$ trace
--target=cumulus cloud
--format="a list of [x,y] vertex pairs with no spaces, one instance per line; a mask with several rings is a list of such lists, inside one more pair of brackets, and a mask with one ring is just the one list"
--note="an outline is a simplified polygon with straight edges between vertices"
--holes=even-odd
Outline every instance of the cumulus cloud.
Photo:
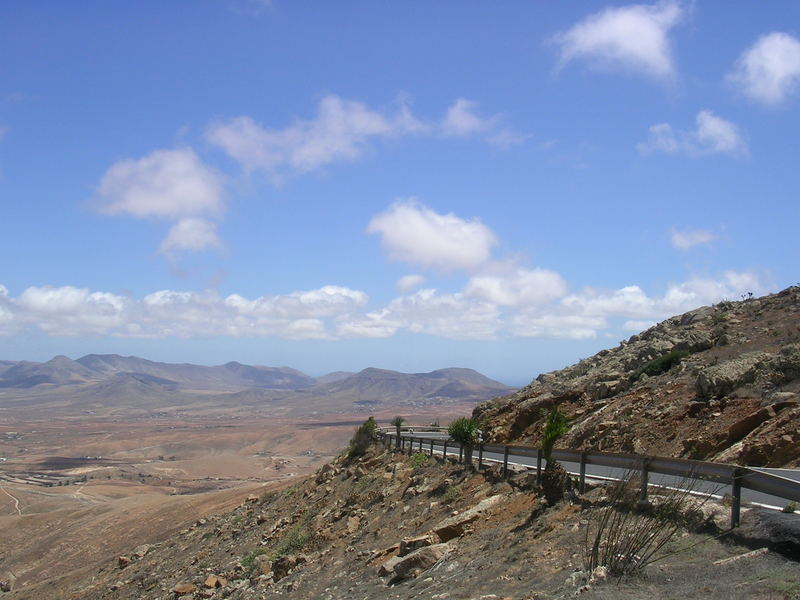
[[674,77],[675,71],[668,35],[671,29],[680,22],[683,12],[679,4],[673,1],[665,1],[652,5],[633,5],[609,8],[589,16],[565,32],[556,36],[555,41],[560,47],[562,64],[579,59],[587,59],[604,67],[619,67],[639,72],[656,79],[668,80]]
[[247,170],[263,170],[275,176],[285,173],[305,173],[337,161],[353,160],[365,152],[372,140],[396,137],[421,131],[426,128],[411,113],[409,108],[403,103],[393,114],[385,114],[371,109],[361,102],[343,99],[335,95],[328,95],[320,101],[316,116],[309,120],[296,119],[293,124],[282,129],[270,129],[258,123],[249,116],[243,116],[212,124],[207,130],[207,137],[210,142],[220,147]]
[[381,236],[382,244],[391,260],[400,261],[444,271],[475,268],[489,260],[492,247],[498,243],[493,231],[476,218],[465,220],[451,213],[441,215],[412,198],[397,201],[385,211],[373,217],[367,227],[367,231]]
[[561,302],[563,308],[573,314],[603,317],[616,316],[634,320],[658,320],[682,313],[704,305],[709,305],[725,299],[737,299],[749,292],[756,294],[764,293],[765,287],[756,274],[749,272],[725,271],[719,279],[705,278],[693,278],[685,282],[668,286],[664,294],[659,296],[648,296],[641,287],[633,285],[610,291],[601,291],[588,288],[579,293],[565,297]]
[[277,337],[287,339],[324,339],[332,336],[327,329],[326,319],[339,316],[359,309],[369,300],[364,292],[338,286],[325,286],[319,289],[282,295],[264,296],[250,300],[238,295],[222,297],[213,292],[200,292],[161,290],[138,299],[106,292],[93,292],[85,288],[44,286],[27,288],[16,299],[0,293],[0,331],[9,334],[30,326],[50,335],[71,337],[101,335],[150,338],[216,336],[245,337]]
[[780,32],[772,32],[761,37],[741,55],[728,77],[729,81],[735,85],[750,99],[766,105],[777,105],[785,101],[797,88],[800,77],[800,40],[788,34]]
[[167,236],[160,246],[160,252],[167,253],[184,250],[189,251],[198,251],[208,248],[221,248],[222,244],[217,234],[216,224],[202,218],[184,218],[172,226]]
[[411,295],[398,297],[390,302],[385,308],[361,316],[342,318],[337,328],[337,333],[343,337],[387,337],[402,329],[419,334],[426,334],[453,339],[491,339],[496,336],[500,323],[500,310],[495,306],[460,293],[452,294],[443,294],[433,289],[423,289]]
[[687,250],[696,245],[707,244],[718,239],[718,235],[710,231],[701,229],[688,229],[683,231],[673,230],[670,239],[673,247],[682,250]]
[[223,190],[220,176],[213,169],[202,163],[193,150],[184,148],[172,150],[160,149],[140,159],[126,159],[113,164],[103,176],[98,188],[99,210],[110,215],[124,214],[139,218],[151,217],[169,219],[205,214],[218,215],[223,211]]
[[401,293],[406,293],[420,287],[425,282],[425,277],[418,274],[411,274],[402,277],[397,281],[396,286]]
[[465,289],[465,293],[500,306],[520,306],[541,305],[566,295],[568,288],[567,284],[559,274],[550,270],[539,268],[529,269],[521,267],[516,267],[509,272],[500,274],[475,276],[470,279]]
[[683,154],[696,157],[714,154],[727,154],[735,156],[745,156],[749,154],[748,146],[736,125],[715,115],[710,110],[704,110],[699,112],[696,118],[696,126],[694,130],[686,131],[675,131],[671,125],[665,123],[654,125],[649,128],[648,140],[637,145],[637,149],[642,153],[661,152],[672,154]]
[[160,252],[167,254],[177,251],[196,251],[223,247],[216,233],[216,225],[206,217],[220,218],[224,210],[224,199],[222,178],[214,169],[204,164],[192,149],[185,148],[171,150],[163,149],[157,150],[142,158],[121,160],[110,167],[103,176],[98,187],[96,197],[98,211],[110,215],[126,215],[138,218],[152,218],[178,221],[172,227],[160,247]]
[[512,317],[509,328],[513,335],[520,337],[526,337],[581,340],[597,338],[597,331],[606,327],[607,323],[603,317],[593,317],[578,315],[565,315],[553,314],[535,315],[528,313],[520,313]]

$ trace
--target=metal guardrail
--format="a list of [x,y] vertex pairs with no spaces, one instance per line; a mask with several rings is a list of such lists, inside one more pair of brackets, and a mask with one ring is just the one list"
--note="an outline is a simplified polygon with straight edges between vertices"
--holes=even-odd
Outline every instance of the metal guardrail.
[[[552,457],[557,460],[580,464],[578,485],[581,492],[585,490],[586,465],[595,465],[639,472],[641,482],[640,501],[647,501],[648,478],[650,473],[675,476],[691,480],[703,480],[731,486],[731,527],[739,526],[741,502],[741,487],[800,503],[800,482],[776,475],[745,467],[702,461],[642,455],[571,450],[553,450]],[[448,449],[458,448],[460,461],[463,454],[463,447],[457,442],[448,438],[423,437],[420,433],[446,431],[445,427],[434,428],[423,426],[408,426],[403,428],[415,432],[414,437],[401,435],[398,441],[395,427],[379,428],[379,436],[389,442],[393,442],[404,451],[407,445],[409,453],[417,447],[419,451],[428,450],[432,456],[436,447],[440,448],[443,455],[447,455]],[[537,480],[541,475],[543,460],[542,449],[528,446],[487,444],[481,443],[476,446],[479,469],[483,468],[484,452],[502,454],[502,473],[507,476],[510,460],[516,457],[536,458]]]

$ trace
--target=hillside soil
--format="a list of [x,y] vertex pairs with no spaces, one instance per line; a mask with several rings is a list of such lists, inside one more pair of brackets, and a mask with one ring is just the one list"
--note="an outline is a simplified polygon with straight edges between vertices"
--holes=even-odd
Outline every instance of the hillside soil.
[[744,511],[742,528],[726,535],[727,507],[707,505],[697,509],[690,528],[679,527],[665,548],[667,556],[634,576],[618,579],[601,570],[583,572],[585,531],[595,527],[609,500],[604,487],[549,505],[542,502],[533,473],[514,473],[505,480],[495,467],[478,472],[448,459],[402,454],[375,444],[361,457],[349,459],[342,456],[285,489],[251,496],[229,513],[204,518],[158,542],[137,547],[133,540],[123,555],[109,554],[98,568],[67,574],[48,573],[2,596],[11,600],[230,598],[236,600],[286,597],[302,599],[505,599],[522,600],[566,598],[655,598],[784,599],[800,597],[800,565],[798,561],[800,515],[785,515],[781,539],[775,539],[762,513],[755,509]]

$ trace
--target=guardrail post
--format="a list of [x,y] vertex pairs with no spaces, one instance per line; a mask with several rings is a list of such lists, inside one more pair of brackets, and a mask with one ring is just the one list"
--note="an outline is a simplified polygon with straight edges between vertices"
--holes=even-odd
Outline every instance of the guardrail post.
[[459,463],[463,463],[463,445],[459,444]]
[[444,440],[443,449],[443,462],[445,462],[447,457],[447,453],[448,441],[447,439]]
[[432,457],[434,453],[434,441],[432,438],[430,441],[430,456]]
[[421,452],[422,452],[422,447],[423,441],[420,437],[419,442],[419,446],[418,451]]
[[507,476],[508,468],[509,447],[504,445],[504,451],[503,468],[502,473],[505,478],[506,474]]
[[639,500],[637,504],[638,508],[644,508],[649,506],[648,493],[649,475],[648,462],[646,458],[642,462],[640,472],[640,482],[641,484]]
[[732,497],[731,508],[731,518],[730,522],[731,528],[739,527],[740,521],[741,495],[741,478],[743,473],[742,469],[734,469],[731,485],[732,483],[732,488],[731,493]]
[[580,458],[579,486],[579,493],[582,494],[585,492],[585,485],[586,463],[586,453],[582,451]]
[[483,443],[479,443],[478,464],[478,469],[482,471],[483,465]]
[[541,482],[542,462],[543,457],[543,453],[540,447],[537,451],[536,477],[537,484]]
[[409,449],[408,453],[410,457],[413,453],[413,446],[414,440],[413,438],[409,438]]

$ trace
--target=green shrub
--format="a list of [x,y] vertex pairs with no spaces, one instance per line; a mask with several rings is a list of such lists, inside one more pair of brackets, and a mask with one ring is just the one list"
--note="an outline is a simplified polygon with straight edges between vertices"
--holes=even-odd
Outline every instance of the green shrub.
[[665,373],[678,364],[685,358],[692,354],[687,350],[672,351],[650,361],[633,373],[630,379],[635,382],[644,374],[651,376],[656,376]]
[[411,460],[413,466],[417,468],[424,466],[429,461],[429,456],[423,452],[417,452],[412,455]]
[[241,565],[248,578],[252,575],[255,570],[257,565],[256,558],[267,553],[267,550],[263,548],[258,548],[243,556],[240,560]]
[[357,428],[348,448],[347,457],[352,458],[364,455],[370,444],[376,439],[378,427],[374,417],[370,416],[364,423]]
[[461,492],[460,488],[457,486],[449,485],[445,491],[442,497],[442,501],[446,504],[452,503],[454,501],[458,498]]
[[480,433],[480,427],[479,422],[475,419],[466,417],[462,417],[452,421],[448,428],[448,435],[455,441],[464,446],[475,446],[478,441]]
[[570,426],[570,420],[558,407],[554,407],[545,412],[545,420],[543,432],[542,449],[545,460],[550,464],[552,451],[556,441],[568,431]]
[[782,510],[783,513],[793,513],[797,511],[797,504],[794,502],[789,502]]

